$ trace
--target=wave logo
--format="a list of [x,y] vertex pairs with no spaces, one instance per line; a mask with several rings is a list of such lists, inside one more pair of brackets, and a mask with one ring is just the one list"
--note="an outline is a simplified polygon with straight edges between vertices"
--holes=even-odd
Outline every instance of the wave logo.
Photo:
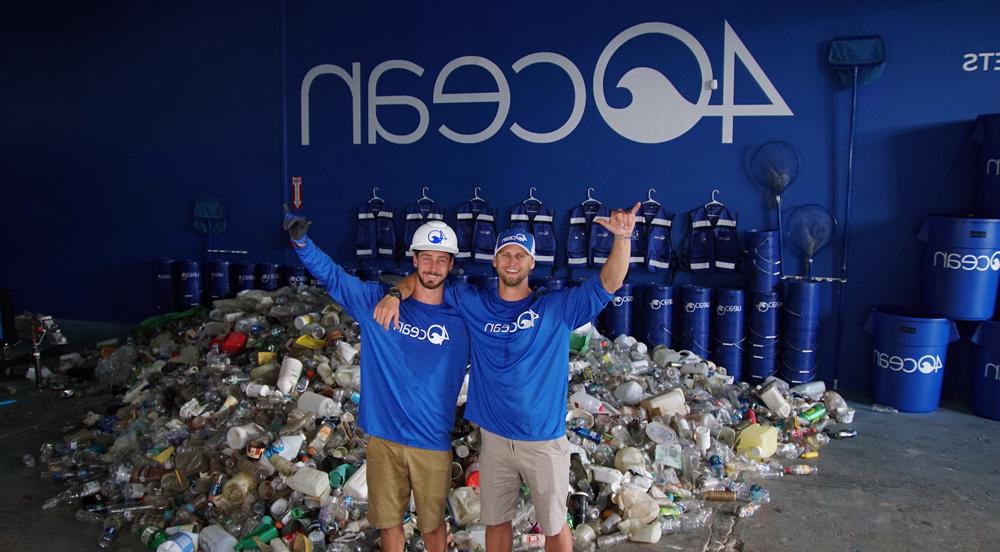
[[778,301],[766,302],[768,301],[761,301],[756,304],[756,308],[759,313],[765,313],[771,310],[779,308],[782,306],[782,303]]
[[522,243],[526,243],[527,239],[526,235],[521,233],[510,235],[501,240],[501,244],[505,244],[512,241],[516,241]]
[[991,255],[982,255],[962,254],[953,252],[937,251],[933,254],[932,263],[933,267],[938,267],[950,270],[957,270],[985,272],[991,270],[996,271],[1000,271],[1000,251],[996,251]]
[[529,308],[528,310],[520,314],[514,322],[510,323],[491,323],[489,322],[484,325],[484,332],[489,333],[513,333],[522,330],[526,330],[535,326],[535,321],[539,319],[539,315]]
[[722,316],[728,313],[741,313],[743,309],[741,305],[718,305],[716,311],[718,316]]
[[693,313],[697,310],[710,308],[710,303],[706,302],[689,302],[685,304],[685,310],[689,313]]
[[445,326],[440,324],[433,324],[425,329],[417,326],[405,323],[401,323],[397,331],[403,335],[411,337],[420,340],[429,342],[434,345],[442,345],[445,341],[450,339],[449,335]]
[[261,279],[264,282],[268,282],[273,281],[278,279],[278,274],[272,273],[264,273],[266,274],[262,274]]
[[613,301],[613,305],[616,307],[620,307],[627,303],[632,303],[635,297],[632,296],[614,296]]
[[199,279],[201,275],[199,272],[181,272],[180,275],[181,280],[194,279]]
[[873,349],[873,363],[880,368],[906,373],[914,373],[918,371],[923,374],[933,374],[943,369],[943,364],[939,355],[924,355],[917,359],[910,357],[904,357],[883,353],[876,349]]
[[447,239],[443,231],[438,229],[435,229],[430,232],[427,237],[428,241],[433,244],[439,244],[447,240]]
[[673,305],[673,298],[667,299],[654,299],[650,301],[649,305],[652,310],[659,310],[660,308],[665,306],[668,307]]

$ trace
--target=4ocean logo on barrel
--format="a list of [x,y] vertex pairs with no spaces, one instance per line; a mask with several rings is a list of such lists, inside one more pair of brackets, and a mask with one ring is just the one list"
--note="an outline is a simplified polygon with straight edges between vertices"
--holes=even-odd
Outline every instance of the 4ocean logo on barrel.
[[939,267],[950,270],[957,270],[985,272],[991,270],[996,271],[1000,271],[1000,251],[994,251],[992,255],[980,254],[982,255],[965,254],[954,252],[940,251],[936,251],[933,256],[932,261],[932,266],[936,268]]
[[893,371],[908,373],[914,373],[918,371],[924,374],[933,374],[943,369],[943,364],[939,355],[924,355],[917,359],[910,357],[903,357],[880,352],[878,349],[873,349],[873,361],[876,366]]
[[990,373],[992,369],[993,374],[992,379],[995,381],[1000,381],[1000,364],[996,363],[986,363],[984,369],[984,378],[990,379]]

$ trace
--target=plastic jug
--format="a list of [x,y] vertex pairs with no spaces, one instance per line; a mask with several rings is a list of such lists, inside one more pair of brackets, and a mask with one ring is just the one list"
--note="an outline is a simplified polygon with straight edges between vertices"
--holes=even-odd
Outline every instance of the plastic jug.
[[311,413],[316,418],[340,416],[341,411],[340,405],[330,398],[310,391],[301,394],[297,403],[297,407],[301,410]]
[[329,489],[329,474],[325,472],[308,467],[302,467],[291,476],[287,481],[288,487],[309,496],[319,496]]
[[752,424],[739,432],[736,442],[736,450],[739,454],[743,454],[754,460],[759,460],[768,458],[774,454],[777,448],[778,432],[777,428],[770,426],[763,426],[759,424]]
[[220,525],[212,525],[205,528],[198,533],[199,539],[199,552],[233,552],[238,541]]
[[295,385],[301,375],[303,365],[301,361],[292,357],[285,357],[282,363],[276,386],[280,392],[287,395]]

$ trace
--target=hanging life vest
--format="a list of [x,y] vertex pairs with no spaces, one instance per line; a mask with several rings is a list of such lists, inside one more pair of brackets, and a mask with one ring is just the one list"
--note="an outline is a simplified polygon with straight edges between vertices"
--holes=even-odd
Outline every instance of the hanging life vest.
[[495,210],[482,199],[474,199],[465,202],[457,207],[456,222],[456,232],[459,244],[459,253],[456,258],[463,261],[470,260],[481,263],[491,263],[496,240],[495,217]]
[[693,273],[726,272],[735,272],[739,260],[740,252],[738,240],[736,215],[723,205],[711,204],[691,211],[689,215],[690,221],[689,233],[686,242],[686,255],[689,268]]

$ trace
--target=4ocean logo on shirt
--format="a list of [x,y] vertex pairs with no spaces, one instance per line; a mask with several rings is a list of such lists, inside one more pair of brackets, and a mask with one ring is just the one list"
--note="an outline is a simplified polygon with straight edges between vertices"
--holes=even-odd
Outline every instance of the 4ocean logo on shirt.
[[425,329],[401,321],[397,330],[400,334],[420,340],[429,342],[434,345],[442,345],[444,341],[449,340],[449,335],[445,326],[441,324],[433,324]]
[[489,333],[513,333],[522,330],[526,330],[534,327],[536,321],[540,316],[532,310],[528,309],[520,314],[513,323],[487,322],[484,326],[484,332]]

